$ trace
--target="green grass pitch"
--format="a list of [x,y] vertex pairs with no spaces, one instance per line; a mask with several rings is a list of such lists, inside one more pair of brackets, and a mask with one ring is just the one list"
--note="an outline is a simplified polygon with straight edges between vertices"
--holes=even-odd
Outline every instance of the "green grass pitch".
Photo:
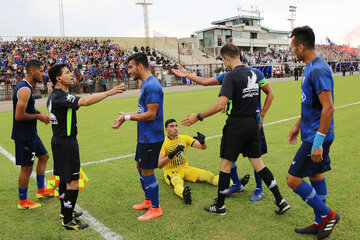
[[[219,216],[205,212],[202,207],[212,202],[217,192],[216,187],[203,183],[189,183],[192,189],[193,204],[187,207],[166,184],[163,178],[162,170],[155,171],[160,186],[160,202],[164,212],[162,217],[150,221],[140,222],[135,218],[145,212],[132,210],[132,205],[141,202],[144,197],[133,157],[123,158],[102,163],[86,165],[83,169],[90,180],[86,187],[79,196],[77,203],[99,221],[125,239],[314,239],[314,237],[298,235],[294,231],[295,227],[311,224],[314,218],[312,210],[287,186],[285,177],[290,163],[300,144],[293,146],[287,143],[288,133],[296,119],[264,127],[269,151],[262,159],[275,176],[281,192],[291,206],[290,210],[282,216],[275,216],[271,193],[265,186],[265,196],[260,202],[249,202],[255,186],[253,171],[247,159],[241,157],[237,160],[239,175],[250,173],[251,179],[244,192],[236,194],[226,201],[227,215]],[[335,110],[335,140],[331,149],[332,171],[326,174],[328,190],[328,206],[339,212],[342,218],[332,234],[330,239],[359,239],[360,205],[360,176],[359,172],[360,160],[358,145],[360,138],[358,119],[360,119],[360,103]],[[16,206],[18,197],[17,189],[19,168],[0,153],[0,224],[1,228],[0,239],[103,239],[100,235],[91,228],[75,232],[62,230],[58,218],[59,204],[57,199],[41,200],[43,207],[30,211],[19,211]],[[134,153],[136,144],[136,122],[126,122],[118,131],[110,128],[119,111],[135,111],[137,107],[137,97],[106,100],[93,106],[80,108],[78,112],[78,138],[82,163],[116,157]],[[206,108],[216,101],[219,89],[205,89],[207,90],[165,94],[164,107],[164,119],[174,118],[180,121],[187,113],[196,113]],[[272,82],[275,98],[265,120],[265,124],[300,115],[300,82]],[[219,170],[219,151],[220,137],[207,140],[208,150],[189,149],[188,154],[190,165],[206,169],[218,174]],[[335,107],[360,101],[360,92],[358,87],[360,78],[357,76],[335,77]],[[210,137],[221,133],[226,116],[220,113],[190,127],[180,127],[180,133],[192,136],[198,131]],[[12,112],[1,112],[0,117],[0,145],[14,156],[14,142],[10,139],[12,123]],[[50,154],[47,170],[52,169],[51,142],[51,127],[38,122],[38,132]],[[32,178],[29,185],[29,198],[35,201],[36,181]]]

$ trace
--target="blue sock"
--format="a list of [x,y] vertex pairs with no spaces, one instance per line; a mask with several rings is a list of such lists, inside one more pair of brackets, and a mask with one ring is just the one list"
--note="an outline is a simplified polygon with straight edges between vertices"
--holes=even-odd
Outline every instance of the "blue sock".
[[[311,181],[311,184],[319,196],[321,200],[325,203],[326,203],[327,195],[327,188],[325,178],[319,181]],[[322,219],[319,213],[317,213],[314,209],[315,217],[315,223],[317,224],[321,224],[322,220]]]
[[20,200],[24,200],[27,199],[27,192],[28,188],[24,188],[18,187],[19,197]]
[[238,176],[237,170],[237,166],[235,162],[234,162],[231,169],[230,176],[231,180],[233,181],[233,185],[239,185],[239,186],[241,185],[240,180]]
[[149,176],[143,176],[145,188],[146,195],[150,197],[152,205],[152,207],[159,207],[159,187],[158,182],[155,176],[155,174],[153,174]]
[[294,190],[294,192],[301,196],[304,201],[309,205],[321,216],[325,216],[329,214],[329,209],[326,205],[320,198],[313,187],[310,184],[303,180],[301,184]]
[[263,181],[259,174],[254,170],[254,174],[256,183],[256,189],[263,191],[262,184]]
[[45,188],[45,174],[41,174],[43,175],[36,175],[37,185],[38,189],[41,189]]
[[143,190],[145,194],[145,199],[148,200],[151,198],[148,196],[146,189],[145,191],[144,178],[143,177],[140,169],[138,169],[139,174],[140,176],[140,180],[142,187]]

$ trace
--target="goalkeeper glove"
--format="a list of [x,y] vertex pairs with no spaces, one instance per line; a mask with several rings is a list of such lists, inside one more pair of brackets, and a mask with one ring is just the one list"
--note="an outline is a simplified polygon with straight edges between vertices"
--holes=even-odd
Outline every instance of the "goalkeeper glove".
[[193,138],[199,141],[202,146],[205,142],[205,140],[206,136],[199,132],[197,132],[197,136],[194,136]]
[[183,145],[178,145],[172,152],[168,154],[169,159],[171,159],[180,152],[184,150],[185,146]]

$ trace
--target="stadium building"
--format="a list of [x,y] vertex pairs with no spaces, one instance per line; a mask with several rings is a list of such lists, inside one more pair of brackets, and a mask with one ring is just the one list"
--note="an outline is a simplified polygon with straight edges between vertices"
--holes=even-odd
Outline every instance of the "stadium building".
[[[288,40],[289,31],[273,30],[267,27],[261,25],[261,20],[265,20],[260,15],[260,10],[250,11],[244,10],[237,16],[215,21],[211,23],[214,26],[204,29],[195,32],[197,36],[197,48],[209,55],[217,56],[220,54],[220,50],[223,45],[227,43],[232,43],[247,51],[260,50],[267,50],[270,48],[278,50],[289,50],[289,38]],[[244,15],[245,12],[250,15]]]

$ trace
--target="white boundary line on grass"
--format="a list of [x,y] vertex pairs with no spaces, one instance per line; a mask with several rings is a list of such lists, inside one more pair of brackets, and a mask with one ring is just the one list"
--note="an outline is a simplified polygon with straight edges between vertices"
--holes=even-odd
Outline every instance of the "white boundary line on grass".
[[[75,205],[77,211],[81,211],[84,214],[80,217],[83,219],[88,223],[89,223],[90,227],[92,228],[101,235],[104,239],[111,240],[123,240],[122,236],[117,234],[118,233],[113,232],[107,227],[91,215],[89,212],[82,208],[77,204],[76,207]],[[15,164],[15,157],[4,149],[0,144],[0,152],[4,155],[11,161]],[[33,172],[32,177],[35,178],[35,174]]]

